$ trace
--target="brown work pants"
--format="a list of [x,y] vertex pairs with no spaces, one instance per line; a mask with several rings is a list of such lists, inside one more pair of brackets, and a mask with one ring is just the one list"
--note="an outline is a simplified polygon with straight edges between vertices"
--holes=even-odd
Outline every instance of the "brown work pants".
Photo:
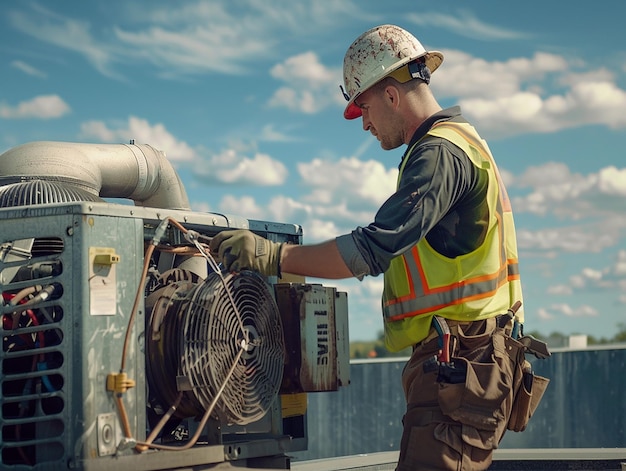
[[448,322],[457,345],[453,354],[455,364],[465,363],[468,371],[466,381],[455,384],[437,381],[438,371],[424,372],[424,363],[438,353],[439,347],[438,337],[434,331],[422,343],[418,344],[403,371],[402,380],[408,408],[402,422],[404,427],[397,471],[434,470],[462,470],[473,471],[487,469],[492,461],[492,454],[505,432],[513,400],[513,378],[515,363],[506,352],[504,329],[496,328],[496,318],[462,324],[452,321]]

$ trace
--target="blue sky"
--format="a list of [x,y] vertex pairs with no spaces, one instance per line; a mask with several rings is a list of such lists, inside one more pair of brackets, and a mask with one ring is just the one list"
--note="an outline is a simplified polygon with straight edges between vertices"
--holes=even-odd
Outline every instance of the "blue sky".
[[[460,104],[464,114],[487,139],[509,189],[516,217],[528,331],[612,337],[619,323],[626,322],[626,174],[624,143],[626,139],[626,2],[564,3],[533,0],[524,2],[478,1],[474,2],[231,0],[170,2],[154,1],[91,0],[0,3],[0,152],[26,142],[42,140],[117,143],[133,140],[164,150],[183,180],[194,210],[223,212],[250,218],[303,225],[305,242],[319,242],[369,223],[379,205],[393,190],[402,149],[382,151],[374,137],[362,130],[360,120],[346,121],[342,116],[344,101],[339,89],[343,56],[350,43],[362,32],[378,24],[393,23],[410,30],[427,48],[443,51],[445,60],[430,83],[442,107]],[[363,280],[323,281],[348,292],[351,340],[374,339],[382,328],[379,307],[382,276]]]

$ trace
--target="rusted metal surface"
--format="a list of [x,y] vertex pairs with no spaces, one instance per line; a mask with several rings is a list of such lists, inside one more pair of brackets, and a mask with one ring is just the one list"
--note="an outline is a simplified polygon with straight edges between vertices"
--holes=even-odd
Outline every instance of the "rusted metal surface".
[[344,293],[338,293],[336,289],[316,284],[284,283],[275,286],[277,301],[283,320],[286,351],[285,376],[282,392],[308,392],[333,391],[348,383],[348,361],[349,349],[347,331],[347,304]]

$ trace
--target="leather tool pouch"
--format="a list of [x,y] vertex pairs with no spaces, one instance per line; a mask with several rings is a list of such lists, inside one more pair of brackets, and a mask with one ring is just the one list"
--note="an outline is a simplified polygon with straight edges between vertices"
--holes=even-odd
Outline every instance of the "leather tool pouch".
[[456,333],[457,347],[451,362],[447,364],[440,364],[438,377],[439,387],[438,401],[443,413],[463,425],[463,441],[477,447],[484,449],[496,448],[506,429],[517,431],[524,430],[530,418],[536,409],[550,380],[532,373],[529,362],[525,360],[526,346],[509,336],[509,331],[499,327],[486,329],[484,333],[467,335],[461,329]]
[[507,429],[517,432],[524,431],[530,419],[534,413],[544,394],[549,383],[549,379],[534,374],[531,369],[530,363],[524,359],[522,363],[517,365],[514,381],[516,387],[513,404],[509,420],[507,425]]
[[[472,446],[486,450],[495,449],[504,433],[513,398],[512,393],[514,374],[514,364],[510,358],[505,345],[506,338],[502,329],[493,329],[493,320],[489,319],[488,326],[485,332],[468,334],[459,329],[455,336],[457,340],[457,350],[450,363],[439,365],[439,387],[438,402],[443,413],[462,425],[462,440]],[[447,375],[446,371],[451,368],[456,371],[456,375]],[[446,378],[455,378],[456,382],[451,382]],[[464,369],[465,375],[460,374]]]

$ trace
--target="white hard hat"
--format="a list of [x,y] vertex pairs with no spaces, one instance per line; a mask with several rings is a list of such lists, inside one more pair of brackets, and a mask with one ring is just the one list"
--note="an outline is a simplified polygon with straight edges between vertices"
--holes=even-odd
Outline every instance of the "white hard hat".
[[[430,72],[434,72],[443,61],[443,54],[438,51],[426,51],[422,45],[412,34],[397,26],[387,24],[370,29],[357,38],[348,49],[345,55],[343,64],[344,96],[349,102],[343,114],[346,119],[353,119],[361,116],[361,109],[353,102],[359,95],[395,71],[415,60],[422,57]],[[407,80],[412,78],[407,74]]]

